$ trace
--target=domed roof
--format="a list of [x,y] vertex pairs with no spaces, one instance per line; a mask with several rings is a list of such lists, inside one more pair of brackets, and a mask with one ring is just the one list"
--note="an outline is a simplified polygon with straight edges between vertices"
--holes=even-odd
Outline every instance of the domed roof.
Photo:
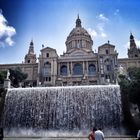
[[91,36],[89,34],[84,28],[80,27],[77,27],[75,28],[70,32],[69,37],[74,36],[80,35]]
[[76,20],[76,24],[75,29],[74,27],[68,36],[67,39],[65,43],[66,43],[67,51],[68,52],[72,52],[73,48],[74,50],[78,49],[82,49],[88,52],[91,51],[92,51],[93,40],[92,39],[90,35],[87,31],[87,30],[82,27],[81,25],[81,21],[79,17],[79,14],[78,17]]

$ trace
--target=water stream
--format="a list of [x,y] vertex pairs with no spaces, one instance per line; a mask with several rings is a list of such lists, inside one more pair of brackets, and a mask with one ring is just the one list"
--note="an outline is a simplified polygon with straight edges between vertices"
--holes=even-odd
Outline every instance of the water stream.
[[121,104],[120,89],[118,85],[107,85],[101,86],[85,86],[55,87],[23,88],[17,88],[9,89],[6,96],[4,111],[4,118],[3,122],[5,133],[6,135],[29,136],[49,135],[49,132],[54,132],[54,134],[58,135],[68,134],[72,135],[75,131],[75,133],[79,132],[81,134],[87,131],[94,126],[101,127],[107,132],[107,130],[112,131],[120,129],[120,125],[122,117],[121,112],[122,112],[121,108]]

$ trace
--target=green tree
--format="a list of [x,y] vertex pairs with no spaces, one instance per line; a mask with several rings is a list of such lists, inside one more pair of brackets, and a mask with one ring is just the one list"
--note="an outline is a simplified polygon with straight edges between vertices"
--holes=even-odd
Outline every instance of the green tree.
[[133,104],[137,104],[137,105],[140,113],[140,68],[129,68],[128,71],[128,75],[129,77],[128,78],[130,82],[128,89],[129,89],[129,98],[130,102],[135,103]]
[[130,111],[130,103],[132,103],[137,104],[137,105],[139,109],[140,112],[140,68],[129,68],[127,71],[127,75],[119,75],[119,83],[121,90],[122,106],[123,113],[124,117],[124,124],[126,125],[128,129],[131,133],[135,133],[140,126],[140,119],[135,119],[137,118],[132,117],[132,115]]
[[[9,69],[10,74],[9,78],[11,81],[11,85],[14,87],[19,87],[19,83],[24,81],[27,77],[28,75],[22,72],[20,68],[18,67],[14,69],[9,68],[11,69]],[[0,84],[4,84],[4,80],[5,80],[7,75],[7,71],[0,71]]]
[[6,71],[0,71],[0,84],[3,84],[4,82],[5,77],[6,79]]
[[139,113],[140,111],[140,68],[132,67],[134,68],[128,68],[127,73],[128,71],[128,75],[127,76],[121,75],[119,76],[120,80],[121,92],[124,94],[128,94],[129,100],[131,102],[138,105],[139,109]]
[[23,73],[19,67],[18,67],[14,69],[9,69],[10,73],[10,76],[9,77],[11,81],[11,85],[14,87],[19,87],[19,83],[24,81],[27,77],[27,74]]

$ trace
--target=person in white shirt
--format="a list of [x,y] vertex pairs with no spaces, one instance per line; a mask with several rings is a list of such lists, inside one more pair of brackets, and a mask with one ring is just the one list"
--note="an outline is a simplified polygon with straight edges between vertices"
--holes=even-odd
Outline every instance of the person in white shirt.
[[95,130],[95,140],[104,140],[104,134],[101,130],[103,129],[99,128],[96,132]]
[[140,140],[140,130],[138,130],[137,136],[138,140]]

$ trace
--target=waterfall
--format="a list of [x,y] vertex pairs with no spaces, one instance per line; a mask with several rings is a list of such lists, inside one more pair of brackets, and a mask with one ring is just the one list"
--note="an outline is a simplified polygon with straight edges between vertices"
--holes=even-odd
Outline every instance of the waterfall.
[[53,87],[49,87],[27,88],[18,88],[8,89],[5,101],[3,122],[4,128],[7,134],[14,130],[32,130],[36,132],[41,130],[46,132],[53,131],[63,131],[72,132],[77,131],[81,132],[87,130],[88,130],[94,126],[101,127],[105,130],[110,129],[108,130],[118,129],[120,128],[120,124],[122,117],[120,90],[120,87],[117,85],[98,85],[96,86],[83,86]]

